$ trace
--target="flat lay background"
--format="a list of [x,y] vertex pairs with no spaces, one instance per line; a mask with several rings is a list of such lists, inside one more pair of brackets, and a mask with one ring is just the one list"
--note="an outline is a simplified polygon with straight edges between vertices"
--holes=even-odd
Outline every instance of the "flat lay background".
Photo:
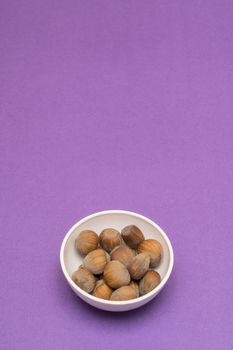
[[[194,350],[198,349],[227,350],[233,348],[232,326],[233,322],[232,292],[233,280],[232,190],[233,152],[233,2],[225,0],[189,1],[92,1],[62,0],[20,1],[2,0],[0,4],[0,244],[0,327],[1,349],[127,349]],[[122,209],[136,211],[156,221],[168,234],[174,247],[175,261],[174,271],[166,287],[156,299],[143,308],[129,313],[113,314],[94,309],[77,298],[66,282],[59,267],[59,251],[62,240],[68,229],[83,216],[105,209]]]

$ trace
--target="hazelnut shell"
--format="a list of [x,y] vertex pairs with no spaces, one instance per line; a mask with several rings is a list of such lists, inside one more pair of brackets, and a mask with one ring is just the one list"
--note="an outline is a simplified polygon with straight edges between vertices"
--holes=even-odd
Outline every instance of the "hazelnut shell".
[[136,254],[136,252],[128,247],[121,245],[123,246],[119,246],[113,249],[110,255],[112,260],[116,260],[119,261],[127,267],[132,261],[132,260]]
[[137,249],[138,246],[145,238],[142,232],[137,226],[133,225],[129,225],[125,227],[124,227],[121,233],[123,239],[128,246],[134,249]]
[[161,278],[158,272],[151,270],[149,270],[143,277],[140,281],[139,284],[139,291],[141,296],[147,294],[160,284],[161,280]]
[[104,279],[105,281],[111,288],[116,289],[129,284],[130,282],[130,277],[129,273],[127,269],[123,264],[118,261],[111,261],[105,266],[104,273]]
[[97,281],[94,289],[92,293],[93,296],[97,297],[102,299],[109,300],[113,291],[105,282],[103,279]]
[[115,301],[121,301],[135,299],[137,297],[136,292],[132,287],[128,286],[122,286],[114,291],[111,296],[110,300]]
[[133,258],[133,259],[131,263],[128,267],[129,272],[132,278],[136,280],[137,280],[141,279],[148,270],[149,269],[150,259],[149,255],[146,253],[142,253],[137,255]]
[[129,285],[129,286],[135,290],[137,298],[138,296],[139,298],[139,287],[137,282],[133,280],[132,279]]
[[153,239],[149,239],[145,240],[139,245],[138,250],[139,253],[148,253],[150,257],[150,267],[153,268],[158,267],[160,263],[162,255],[162,247],[160,243],[157,240]]
[[89,271],[85,268],[81,266],[80,265],[79,269],[72,274],[72,279],[76,285],[77,285],[83,290],[88,293],[91,293],[95,286],[96,280],[95,276]]
[[112,228],[108,228],[104,230],[103,230],[100,235],[99,238],[100,246],[109,253],[110,252],[117,246],[121,244],[121,237],[120,233],[116,230]]
[[110,260],[110,256],[102,249],[97,249],[93,251],[92,251],[88,254],[86,256],[83,261],[83,266],[87,269],[92,273],[96,275],[103,273],[105,266]]
[[89,230],[85,230],[81,232],[80,232],[78,236],[75,241],[75,245],[76,249],[80,254],[85,255],[92,251],[96,249],[98,245],[99,239],[98,235],[93,231]]

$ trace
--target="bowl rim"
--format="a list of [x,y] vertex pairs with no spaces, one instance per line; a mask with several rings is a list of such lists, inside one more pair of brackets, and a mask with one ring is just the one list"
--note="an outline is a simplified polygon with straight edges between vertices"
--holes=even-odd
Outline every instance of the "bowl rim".
[[[156,223],[143,215],[137,213],[132,211],[122,210],[106,210],[102,211],[99,211],[84,217],[77,222],[69,229],[64,238],[61,245],[60,252],[60,263],[62,271],[66,279],[70,286],[80,294],[96,303],[97,302],[103,305],[117,305],[115,306],[124,305],[136,304],[151,298],[154,294],[156,295],[164,286],[167,282],[171,274],[174,264],[174,254],[172,245],[169,238],[160,226]],[[160,284],[150,292],[144,295],[134,299],[123,301],[112,301],[98,298],[86,292],[76,285],[71,278],[68,273],[65,266],[64,257],[64,252],[66,244],[75,228],[89,220],[98,216],[106,215],[107,214],[122,214],[134,216],[147,222],[156,228],[160,233],[167,244],[170,258],[169,265],[166,273]]]

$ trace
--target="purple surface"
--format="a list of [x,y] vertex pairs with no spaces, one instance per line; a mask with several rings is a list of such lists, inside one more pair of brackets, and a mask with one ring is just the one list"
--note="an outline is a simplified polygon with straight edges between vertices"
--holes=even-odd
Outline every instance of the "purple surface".
[[[232,180],[233,74],[233,1],[51,1],[1,1],[0,10],[0,70],[1,74],[0,95],[1,120],[0,137],[1,182],[0,195],[1,268],[0,321],[1,349],[109,349],[190,349],[232,350],[233,296]],[[170,236],[175,252],[175,268],[166,288],[154,301],[137,311],[121,314],[113,314],[99,311],[86,305],[69,288],[60,270],[59,247],[68,228],[85,215],[104,209],[125,209],[142,213],[159,223]]]

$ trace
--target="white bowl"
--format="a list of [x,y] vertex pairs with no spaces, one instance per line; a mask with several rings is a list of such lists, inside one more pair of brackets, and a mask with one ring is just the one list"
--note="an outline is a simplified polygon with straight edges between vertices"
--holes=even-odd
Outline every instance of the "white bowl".
[[[62,243],[60,253],[60,261],[62,270],[67,281],[75,293],[82,299],[89,304],[97,308],[108,311],[120,312],[135,309],[147,303],[155,297],[162,289],[166,283],[172,271],[174,261],[173,250],[170,241],[165,233],[156,223],[145,217],[136,213],[122,210],[110,210],[100,212],[87,216],[76,223],[67,233]],[[153,290],[147,294],[138,298],[127,301],[110,301],[97,298],[87,293],[78,287],[71,279],[72,274],[78,267],[82,263],[83,259],[75,250],[75,239],[82,230],[89,229],[99,233],[105,228],[112,227],[120,231],[126,226],[131,224],[134,224],[140,228],[144,234],[146,239],[151,238],[158,240],[161,244],[163,249],[163,254],[160,266],[156,269],[161,276],[161,283]]]

